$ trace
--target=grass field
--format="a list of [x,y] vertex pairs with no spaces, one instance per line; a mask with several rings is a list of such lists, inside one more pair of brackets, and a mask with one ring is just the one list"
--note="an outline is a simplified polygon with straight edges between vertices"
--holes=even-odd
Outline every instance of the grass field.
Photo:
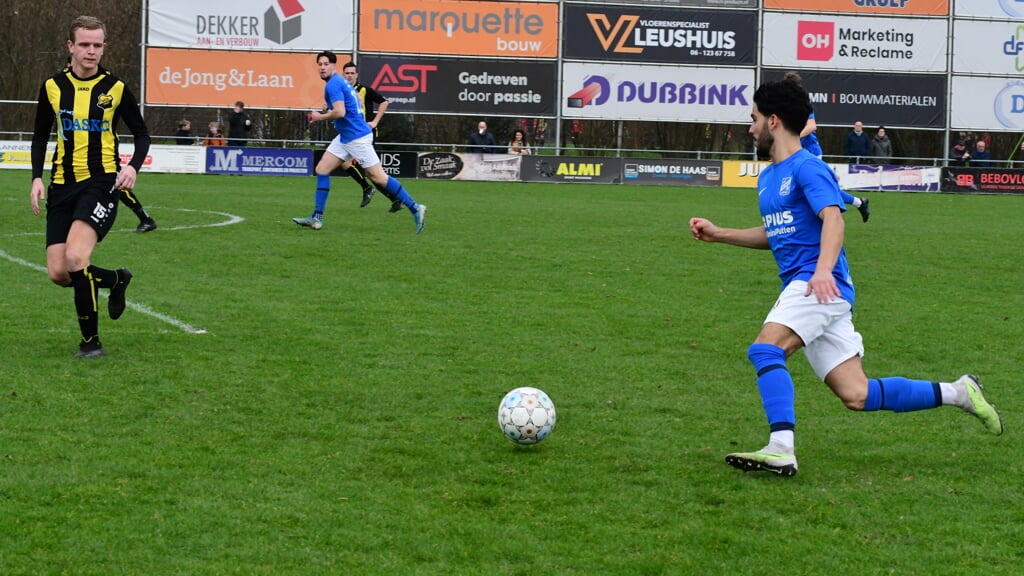
[[[848,412],[814,377],[801,355],[789,361],[797,383],[799,476],[789,479],[739,472],[723,464],[725,453],[761,448],[767,432],[746,350],[779,289],[769,253],[698,243],[689,238],[687,219],[698,214],[730,226],[753,226],[759,221],[753,190],[406,181],[411,194],[430,207],[424,232],[415,236],[410,213],[388,214],[382,197],[363,210],[354,183],[336,179],[323,231],[301,230],[289,221],[311,210],[313,179],[142,174],[138,191],[161,228],[140,236],[128,209],[94,256],[96,265],[133,269],[128,312],[116,322],[100,317],[105,358],[73,362],[78,333],[70,291],[52,286],[44,271],[43,220],[30,213],[28,172],[0,169],[0,267],[6,279],[0,316],[0,570],[1,574],[687,575],[691,574],[904,575],[1019,574],[1024,566],[1024,442],[1021,435],[1024,298],[1021,269],[1024,197],[873,193],[871,222],[847,214],[847,247],[858,290],[856,322],[866,341],[868,374],[947,379],[975,372],[1006,419],[1006,435],[991,437],[976,420],[951,407],[909,414]],[[534,385],[550,393],[559,411],[558,427],[546,442],[526,449],[504,440],[495,422],[498,403],[507,389]]]

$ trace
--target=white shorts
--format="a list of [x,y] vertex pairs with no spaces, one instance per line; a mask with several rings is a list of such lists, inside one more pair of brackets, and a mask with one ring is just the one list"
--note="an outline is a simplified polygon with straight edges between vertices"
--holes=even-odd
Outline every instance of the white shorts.
[[787,326],[801,338],[805,346],[805,356],[818,377],[823,380],[828,373],[840,364],[857,355],[864,357],[863,337],[854,329],[850,302],[838,299],[828,304],[819,304],[814,294],[804,297],[807,286],[807,281],[793,281],[783,291],[765,319],[765,323],[772,322]]
[[380,163],[380,160],[373,146],[373,136],[372,133],[346,143],[340,142],[340,136],[335,136],[326,151],[339,158],[344,162],[350,160],[355,159],[362,168],[368,168]]

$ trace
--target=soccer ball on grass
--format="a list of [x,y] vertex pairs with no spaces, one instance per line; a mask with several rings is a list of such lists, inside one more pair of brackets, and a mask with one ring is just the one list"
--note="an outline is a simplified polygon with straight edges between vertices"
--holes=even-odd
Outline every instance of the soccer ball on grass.
[[508,439],[518,444],[535,444],[545,439],[552,431],[556,422],[556,413],[554,404],[544,391],[531,387],[520,387],[508,392],[501,401],[498,412],[498,423],[501,430]]

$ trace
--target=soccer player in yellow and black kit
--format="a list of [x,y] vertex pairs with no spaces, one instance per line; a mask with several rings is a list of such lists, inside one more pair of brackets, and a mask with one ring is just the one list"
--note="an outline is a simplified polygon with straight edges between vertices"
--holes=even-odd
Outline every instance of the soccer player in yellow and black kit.
[[[342,75],[353,87],[363,106],[366,121],[372,130],[374,144],[378,135],[378,125],[388,106],[388,100],[371,87],[363,85],[358,82],[358,73],[356,65],[352,62],[347,62],[342,69]],[[370,182],[366,178],[358,164],[348,161],[342,167],[363,189],[363,199],[361,207],[368,205],[375,191]],[[393,202],[389,212],[394,213],[402,209],[402,203],[385,190],[380,188],[381,193]]]
[[[91,264],[92,251],[110,230],[116,218],[120,190],[131,190],[150,147],[150,137],[134,96],[124,82],[99,65],[104,52],[106,31],[104,24],[92,16],[79,16],[71,25],[67,44],[71,58],[71,66],[46,80],[40,90],[31,154],[32,164],[31,206],[37,216],[40,212],[40,200],[46,200],[46,249],[48,274],[53,283],[74,288],[74,301],[82,337],[76,357],[101,356],[105,353],[98,337],[98,288],[109,288],[108,311],[112,319],[120,318],[126,306],[125,293],[133,275],[128,268],[106,269]],[[127,166],[120,168],[116,128],[121,119],[134,136],[135,152]],[[57,142],[52,161],[51,183],[47,191],[42,179],[49,135],[55,120],[57,124]]]

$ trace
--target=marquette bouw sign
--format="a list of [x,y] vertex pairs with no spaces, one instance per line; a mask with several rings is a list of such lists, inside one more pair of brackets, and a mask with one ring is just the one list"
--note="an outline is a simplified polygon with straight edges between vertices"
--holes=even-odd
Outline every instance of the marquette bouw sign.
[[359,50],[371,52],[460,55],[469,56],[526,58],[556,58],[558,43],[558,3],[461,1],[447,0],[361,0],[359,15]]
[[148,45],[177,48],[276,50],[306,50],[316,52],[327,49],[342,52],[352,52],[354,47],[354,33],[353,26],[354,0],[220,0],[213,2],[206,0],[150,0],[148,14]]

